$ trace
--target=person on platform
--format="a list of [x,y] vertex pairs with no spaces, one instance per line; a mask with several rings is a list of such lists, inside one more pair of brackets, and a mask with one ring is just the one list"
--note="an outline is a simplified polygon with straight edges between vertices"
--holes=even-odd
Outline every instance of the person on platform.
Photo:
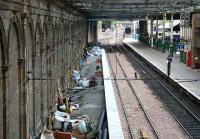
[[172,59],[171,55],[168,55],[167,60],[167,75],[170,76],[171,65]]

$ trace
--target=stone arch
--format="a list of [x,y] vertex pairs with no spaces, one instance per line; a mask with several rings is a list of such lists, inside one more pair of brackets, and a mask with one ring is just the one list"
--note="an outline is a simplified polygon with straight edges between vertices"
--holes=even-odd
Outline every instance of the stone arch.
[[38,18],[36,22],[35,32],[34,36],[35,46],[35,55],[34,68],[33,66],[34,72],[34,77],[35,98],[37,101],[37,103],[35,103],[35,127],[38,127],[35,130],[35,134],[38,135],[42,130],[42,122],[41,120],[43,116],[43,112],[42,93],[42,79],[41,81],[42,73],[42,56],[43,42],[42,44],[43,38],[42,25],[39,15]]
[[3,128],[0,129],[0,138],[6,138],[6,120],[7,122],[6,113],[6,96],[7,92],[6,87],[6,70],[7,72],[6,57],[5,46],[6,42],[5,42],[6,40],[4,27],[1,17],[0,20],[0,64],[1,68],[0,73],[1,77],[0,82],[0,126],[1,124]]
[[9,119],[6,124],[7,124],[8,127],[16,127],[14,128],[7,128],[8,130],[6,131],[8,134],[7,138],[11,138],[14,136],[17,138],[21,138],[22,136],[22,127],[21,123],[22,117],[20,117],[21,113],[21,100],[20,96],[21,92],[22,84],[21,67],[22,59],[20,59],[23,54],[22,55],[21,45],[21,37],[20,26],[19,21],[16,16],[15,17],[11,19],[9,28],[8,39],[8,59],[9,69],[7,74],[8,74],[8,83],[7,89],[8,87],[7,102],[7,119]]
[[27,115],[28,123],[28,127],[34,134],[35,130],[35,91],[33,85],[34,87],[34,80],[32,80],[34,76],[34,70],[33,70],[35,58],[34,35],[34,25],[33,20],[30,16],[27,21],[28,21],[27,24],[28,22],[25,32],[25,38],[26,42],[25,47],[26,58],[25,65],[26,76],[29,79],[26,86],[27,94],[27,98],[28,116]]

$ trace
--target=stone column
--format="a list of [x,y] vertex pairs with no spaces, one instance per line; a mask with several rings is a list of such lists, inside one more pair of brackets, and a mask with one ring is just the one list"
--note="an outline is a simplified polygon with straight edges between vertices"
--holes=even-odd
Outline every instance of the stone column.
[[88,42],[93,42],[97,41],[97,21],[89,21],[88,24]]

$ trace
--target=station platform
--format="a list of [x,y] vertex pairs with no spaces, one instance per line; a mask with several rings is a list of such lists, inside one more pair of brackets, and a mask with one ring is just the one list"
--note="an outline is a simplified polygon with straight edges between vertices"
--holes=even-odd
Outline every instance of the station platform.
[[[192,96],[199,101],[200,101],[200,74],[199,70],[192,69],[191,67],[188,67],[184,64],[180,62],[180,60],[179,55],[174,55],[173,60],[171,66],[171,71],[170,78],[178,84],[183,88],[189,92],[191,96]],[[139,41],[132,38],[125,38],[123,41],[124,43],[130,47],[140,55],[147,60],[153,65],[158,68],[161,72],[167,75],[167,56],[170,54],[167,52],[163,53],[153,48],[146,45]]]
[[123,131],[122,130],[121,123],[118,110],[116,101],[113,88],[112,82],[113,81],[109,80],[111,76],[110,77],[109,65],[107,59],[106,54],[104,49],[102,49],[102,59],[103,73],[104,81],[105,99],[106,104],[107,118],[108,123],[109,137],[111,139],[124,139]]

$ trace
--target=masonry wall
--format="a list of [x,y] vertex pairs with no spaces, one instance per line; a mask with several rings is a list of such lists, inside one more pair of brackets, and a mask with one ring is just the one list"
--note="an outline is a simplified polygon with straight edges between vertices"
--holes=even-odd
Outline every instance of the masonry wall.
[[31,138],[34,136],[38,136],[40,132],[42,132],[48,112],[54,108],[55,104],[55,98],[58,92],[62,92],[64,88],[71,86],[70,80],[70,76],[71,69],[77,66],[80,58],[81,49],[86,43],[86,21],[81,14],[65,6],[67,1],[55,0],[4,0],[0,0],[0,63],[1,67],[0,74],[0,122],[0,139],[24,139]]

